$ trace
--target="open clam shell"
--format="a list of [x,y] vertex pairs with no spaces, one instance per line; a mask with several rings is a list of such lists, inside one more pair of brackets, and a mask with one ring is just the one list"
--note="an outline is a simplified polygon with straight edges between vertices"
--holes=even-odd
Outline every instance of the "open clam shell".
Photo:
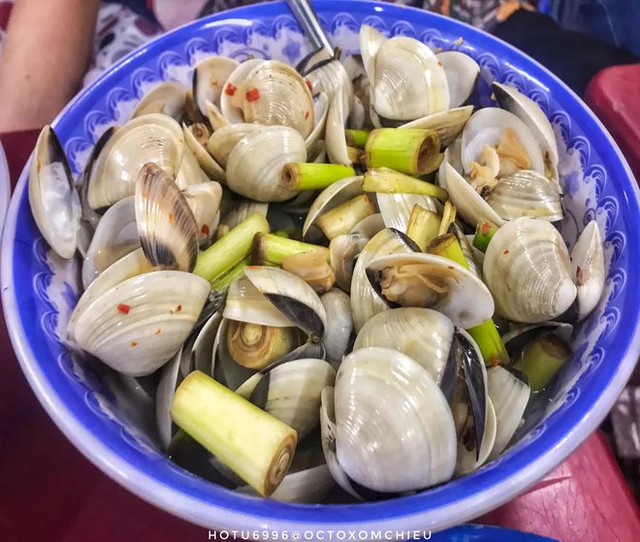
[[214,56],[198,63],[194,70],[192,80],[192,90],[194,98],[202,115],[206,117],[208,113],[206,102],[208,101],[218,106],[220,105],[220,99],[224,89],[223,85],[228,79],[231,74],[238,66],[238,62],[230,58],[222,56]]
[[[106,141],[91,170],[87,188],[87,201],[92,210],[107,207],[126,197],[133,195],[135,191],[135,182],[139,172],[146,163],[153,163],[163,169],[171,178],[175,178],[182,166],[183,158],[188,155],[196,162],[195,166],[199,168],[196,160],[189,152],[185,153],[184,135],[179,124],[173,118],[160,114],[148,114],[133,119],[121,128],[113,132],[112,136]],[[130,151],[137,148],[136,152]]]
[[159,167],[151,163],[145,165],[140,171],[136,184],[135,205],[136,222],[141,243],[146,256],[153,265],[186,271],[193,271],[198,255],[198,224],[184,196],[170,177]]
[[467,269],[448,259],[435,255],[419,253],[395,254],[374,258],[366,264],[366,273],[376,294],[389,306],[396,306],[432,308],[448,316],[455,325],[464,328],[473,327],[492,317],[494,310],[494,302],[490,292],[481,280]]
[[357,258],[370,238],[358,233],[349,233],[340,235],[331,240],[329,248],[331,267],[335,275],[337,286],[347,293],[350,291],[353,272]]
[[284,201],[295,196],[298,192],[284,187],[280,183],[281,175],[284,165],[290,162],[306,162],[306,149],[304,140],[300,134],[292,128],[281,126],[269,126],[248,135],[238,142],[231,152],[227,164],[227,186],[236,193],[255,200],[264,202],[279,201]]
[[107,268],[116,261],[140,246],[135,213],[135,198],[131,196],[119,201],[108,209],[98,224],[84,259],[82,270],[82,282],[85,289]]
[[[345,357],[336,376],[334,397],[335,407],[335,459],[349,479],[372,491],[390,493],[422,489],[450,479],[455,466],[456,450],[455,428],[449,405],[434,380],[413,360],[399,351],[377,347],[359,349]],[[372,417],[370,412],[380,413]],[[396,446],[399,441],[404,446]]]
[[459,51],[444,51],[436,54],[436,58],[441,63],[445,73],[448,84],[449,92],[449,108],[456,108],[460,106],[468,100],[472,93],[480,73],[480,68],[476,62],[468,55]]
[[576,297],[576,289],[571,271],[568,251],[560,234],[547,220],[524,217],[509,221],[499,229],[493,237],[485,254],[483,269],[485,280],[495,300],[497,313],[508,320],[526,323],[535,323],[553,319],[564,313],[572,304]]
[[183,191],[183,195],[196,220],[198,235],[198,240],[201,245],[206,245],[215,231],[219,221],[220,207],[222,196],[222,188],[220,184],[214,181],[203,183],[189,186]]
[[575,278],[577,289],[576,306],[577,320],[581,321],[592,312],[600,300],[604,287],[605,274],[604,259],[601,237],[597,222],[592,220],[585,227],[571,253],[571,265],[572,273]]
[[79,196],[74,187],[70,168],[61,145],[51,126],[46,126],[40,133],[31,162],[28,188],[29,200],[34,219],[42,235],[56,253],[63,258],[71,258],[76,252],[81,216],[81,208]]
[[240,63],[229,75],[223,86],[223,91],[220,97],[220,109],[225,118],[232,124],[245,122],[244,115],[242,109],[242,98],[240,89],[246,78],[253,69],[266,61],[258,58],[253,58]]
[[98,296],[79,313],[70,340],[114,369],[130,376],[140,376],[152,373],[172,357],[190,334],[210,291],[210,284],[205,280],[192,274],[179,271],[155,271],[127,279]]
[[158,85],[144,96],[133,111],[131,118],[135,118],[146,114],[155,113],[159,113],[170,116],[177,121],[180,121],[183,115],[185,104],[185,90],[180,84],[173,82],[165,82]]
[[327,317],[327,326],[323,340],[326,352],[326,356],[328,360],[336,364],[341,361],[348,348],[353,328],[353,321],[351,313],[350,298],[344,291],[335,288],[322,295],[320,299],[325,309]]
[[447,365],[453,337],[454,327],[450,320],[443,314],[430,309],[416,308],[397,308],[377,314],[364,324],[357,336],[353,347],[354,351],[371,346],[377,346],[395,349],[402,352],[410,357],[424,368],[440,386]]
[[501,366],[497,366],[488,369],[488,392],[495,409],[496,423],[496,437],[490,457],[495,458],[501,454],[508,445],[519,426],[529,400],[531,392],[530,387],[521,373]]
[[180,348],[176,354],[166,363],[162,370],[158,384],[156,395],[156,419],[160,440],[165,449],[168,449],[174,435],[173,424],[170,413],[171,404],[178,384],[181,379],[180,370],[180,362],[182,354],[182,348]]
[[391,229],[384,229],[371,238],[360,253],[353,271],[351,286],[351,306],[355,330],[359,332],[363,325],[376,314],[389,309],[389,305],[377,294],[367,278],[366,269],[373,260],[379,257],[397,253],[405,254],[413,252],[412,241],[399,231]]
[[335,93],[333,98],[330,102],[326,120],[325,135],[327,154],[331,163],[347,165],[351,165],[352,161],[349,156],[345,134],[346,125],[348,114],[345,110],[347,106],[346,91],[344,87],[340,87]]
[[428,129],[436,131],[440,139],[441,148],[443,149],[447,147],[461,134],[464,127],[473,112],[473,106],[468,106],[452,108],[446,111],[432,114],[401,125],[399,129]]
[[189,126],[183,123],[183,128],[186,144],[197,160],[199,165],[209,178],[219,181],[224,181],[226,178],[226,174],[223,168],[214,159],[204,146],[202,139],[206,142],[209,138],[208,133],[208,129],[202,124],[193,124]]
[[377,193],[376,198],[381,216],[386,228],[393,228],[403,232],[406,232],[410,215],[415,205],[419,205],[424,208],[434,212],[438,212],[438,208],[435,199],[424,195],[400,193],[393,194],[381,193]]
[[300,439],[304,438],[319,425],[320,396],[323,389],[327,386],[332,386],[335,379],[335,370],[328,362],[321,359],[297,359],[266,368],[251,377],[236,390],[238,394],[277,418],[296,430]]

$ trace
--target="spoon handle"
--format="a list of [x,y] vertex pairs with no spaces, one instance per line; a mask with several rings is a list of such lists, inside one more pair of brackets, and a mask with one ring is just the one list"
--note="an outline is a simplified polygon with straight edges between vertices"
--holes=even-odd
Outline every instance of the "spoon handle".
[[321,26],[316,14],[313,8],[308,0],[287,0],[287,3],[303,31],[316,50],[322,48],[326,50],[332,58],[334,54],[334,50]]

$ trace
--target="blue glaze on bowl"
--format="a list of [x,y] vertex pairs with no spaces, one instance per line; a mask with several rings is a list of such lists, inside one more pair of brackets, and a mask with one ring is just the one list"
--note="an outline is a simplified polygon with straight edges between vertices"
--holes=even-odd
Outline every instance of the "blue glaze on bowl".
[[[562,461],[603,419],[628,378],[640,351],[639,328],[640,282],[628,279],[634,264],[640,260],[640,240],[637,223],[640,209],[637,186],[617,147],[595,117],[567,87],[537,63],[497,39],[455,21],[426,12],[373,2],[350,2],[322,1],[313,2],[333,41],[348,53],[357,48],[357,29],[365,22],[390,35],[410,35],[443,49],[459,49],[473,56],[483,68],[476,98],[481,105],[491,105],[490,80],[512,83],[539,103],[554,125],[559,142],[567,216],[560,229],[570,247],[588,220],[596,218],[603,236],[607,274],[604,296],[595,311],[578,330],[574,346],[577,353],[562,372],[547,401],[529,415],[520,441],[500,458],[471,475],[424,492],[392,501],[351,505],[291,505],[236,494],[195,477],[167,460],[159,451],[152,434],[143,429],[142,406],[150,401],[140,392],[132,405],[122,389],[125,383],[106,379],[100,367],[77,360],[63,345],[64,327],[77,297],[77,262],[64,262],[51,253],[38,232],[30,212],[26,187],[28,171],[24,172],[12,201],[5,232],[2,267],[3,303],[12,341],[29,382],[55,422],[83,453],[111,477],[141,497],[170,512],[207,527],[293,529],[365,528],[370,529],[441,529],[464,521],[496,507],[525,490]],[[54,123],[75,172],[80,173],[92,145],[107,126],[125,120],[139,98],[156,83],[173,78],[187,84],[194,63],[206,54],[219,53],[241,58],[251,54],[296,62],[310,50],[285,4],[270,3],[230,11],[187,25],[132,53],[74,100]]]

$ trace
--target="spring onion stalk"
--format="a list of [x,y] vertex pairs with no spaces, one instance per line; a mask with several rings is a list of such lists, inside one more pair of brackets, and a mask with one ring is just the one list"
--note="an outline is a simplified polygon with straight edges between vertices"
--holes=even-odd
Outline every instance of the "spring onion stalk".
[[348,146],[364,149],[370,132],[366,130],[356,130],[346,129],[345,132],[345,136]]
[[177,388],[171,406],[171,417],[176,424],[234,472],[262,496],[268,496],[273,493],[289,470],[297,444],[297,434],[295,430],[214,380],[200,371],[194,371],[187,376]]
[[384,167],[370,169],[366,172],[363,179],[363,190],[366,192],[379,192],[391,194],[401,193],[418,194],[433,197],[443,202],[448,201],[448,195],[447,191],[438,186]]
[[243,221],[214,243],[207,249],[199,254],[194,273],[212,282],[224,275],[251,253],[253,239],[256,233],[268,233],[270,229],[266,218],[258,213],[252,213]]
[[292,273],[300,277],[308,284],[319,294],[325,293],[331,289],[335,283],[336,278],[333,270],[327,261],[326,255],[321,251],[315,251],[289,255],[285,257],[281,267],[285,270]]
[[524,348],[520,358],[514,362],[514,367],[522,371],[529,381],[532,391],[538,391],[544,388],[551,380],[562,366],[572,355],[571,349],[564,339],[555,335],[547,335],[533,342]]
[[303,253],[321,252],[326,262],[329,262],[329,252],[328,248],[299,241],[272,234],[259,233],[255,235],[252,246],[252,260],[255,265],[269,265],[282,266],[286,257]]
[[416,203],[413,208],[409,218],[406,232],[408,237],[415,241],[420,250],[424,252],[429,244],[437,237],[440,223],[440,215],[424,208]]
[[229,353],[238,364],[249,369],[258,370],[281,358],[296,348],[300,343],[300,334],[296,327],[274,327],[245,322],[230,320],[227,335],[227,345]]
[[457,212],[456,207],[447,201],[444,205],[443,213],[438,234],[443,235],[448,232],[450,227],[455,221],[456,216]]
[[355,170],[350,166],[339,164],[309,163],[288,163],[283,168],[280,180],[280,184],[290,190],[303,190],[316,189],[320,190],[325,188],[337,181],[344,178],[355,176]]
[[372,131],[367,140],[365,148],[365,161],[367,168],[387,167],[400,172],[412,175],[422,175],[437,170],[444,156],[440,153],[440,138],[434,130],[381,128]]
[[376,208],[372,200],[368,194],[362,194],[351,199],[319,216],[316,221],[317,226],[321,229],[327,238],[331,240],[339,235],[349,233],[355,225],[365,218],[377,212]]
[[482,252],[486,252],[486,250],[490,241],[497,230],[497,228],[490,223],[486,222],[482,224],[478,224],[473,241],[473,246]]
[[[497,329],[492,319],[488,319],[482,323],[467,330],[477,344],[483,357],[484,362],[487,366],[491,366],[509,363],[509,357],[503,342]],[[463,253],[459,242],[453,234],[447,233],[436,238],[427,248],[427,252],[444,257],[457,263],[467,269],[470,269]]]

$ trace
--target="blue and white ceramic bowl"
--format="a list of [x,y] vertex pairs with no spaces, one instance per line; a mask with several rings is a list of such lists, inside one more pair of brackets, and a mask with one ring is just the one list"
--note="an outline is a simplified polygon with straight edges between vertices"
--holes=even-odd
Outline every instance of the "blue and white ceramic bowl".
[[8,165],[2,144],[0,142],[0,233],[2,230],[10,199],[10,178]]
[[[359,27],[365,22],[390,35],[410,35],[442,49],[460,49],[475,58],[483,69],[478,90],[480,104],[490,104],[490,80],[512,83],[541,105],[553,123],[561,150],[560,170],[565,184],[567,217],[560,229],[569,246],[589,220],[596,219],[603,235],[607,276],[603,298],[594,313],[577,331],[574,356],[548,397],[528,419],[521,440],[499,459],[473,474],[416,495],[390,501],[352,505],[293,505],[263,500],[231,492],[191,475],[166,459],[143,429],[149,400],[142,391],[133,405],[122,391],[122,384],[104,380],[94,369],[78,363],[61,342],[63,328],[77,297],[77,262],[62,262],[52,254],[38,232],[30,212],[26,190],[28,172],[23,173],[11,205],[5,231],[2,266],[3,303],[13,343],[30,384],[55,422],[76,446],[103,471],[141,497],[170,512],[204,526],[232,529],[263,528],[281,530],[357,528],[398,530],[442,528],[468,520],[502,504],[534,484],[572,452],[603,419],[629,377],[639,353],[640,281],[633,278],[633,269],[640,260],[639,193],[631,173],[614,142],[596,118],[568,88],[537,63],[497,39],[449,19],[421,11],[370,2],[314,1],[315,6],[333,42],[349,54],[357,48]],[[194,23],[170,33],[127,57],[79,96],[62,113],[55,125],[75,173],[80,172],[95,141],[108,126],[125,121],[140,96],[159,82],[173,79],[187,84],[195,62],[214,52],[241,59],[249,55],[279,58],[295,64],[310,48],[286,6],[280,2],[229,11]]]

